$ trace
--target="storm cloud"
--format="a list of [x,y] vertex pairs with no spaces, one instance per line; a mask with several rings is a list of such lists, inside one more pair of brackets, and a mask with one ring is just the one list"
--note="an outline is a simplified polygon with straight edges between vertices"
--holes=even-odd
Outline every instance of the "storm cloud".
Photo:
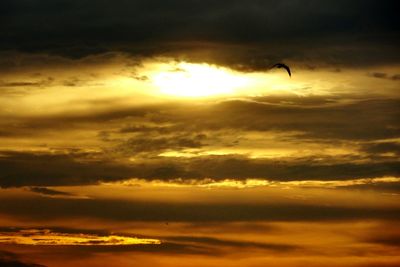
[[35,2],[22,0],[14,1],[7,1],[0,3],[2,21],[0,29],[4,34],[0,37],[1,50],[15,50],[32,53],[39,53],[59,55],[70,58],[78,58],[110,51],[124,51],[140,57],[166,56],[197,61],[207,61],[247,70],[266,69],[275,61],[290,60],[306,64],[323,65],[330,64],[355,66],[359,65],[398,62],[399,29],[396,11],[398,7],[397,1],[378,1],[374,0],[362,1],[289,1],[200,1],[182,1],[174,0],[161,2],[152,0],[102,2],[94,1],[68,1],[64,0]]

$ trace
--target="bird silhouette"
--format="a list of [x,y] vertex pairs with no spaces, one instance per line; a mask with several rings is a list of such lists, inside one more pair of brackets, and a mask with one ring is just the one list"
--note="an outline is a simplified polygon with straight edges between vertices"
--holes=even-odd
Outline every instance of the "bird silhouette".
[[289,67],[290,66],[285,65],[287,64],[279,63],[274,64],[271,68],[271,69],[276,68],[284,68],[288,73],[291,78],[291,71]]

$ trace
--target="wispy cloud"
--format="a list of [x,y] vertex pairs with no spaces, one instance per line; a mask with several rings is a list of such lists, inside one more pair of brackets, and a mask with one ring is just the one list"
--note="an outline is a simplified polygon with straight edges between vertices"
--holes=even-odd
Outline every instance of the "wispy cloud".
[[56,232],[46,229],[25,229],[12,232],[13,231],[0,232],[0,243],[7,244],[36,245],[65,245],[88,246],[109,246],[132,245],[156,245],[161,244],[161,241],[156,239],[140,238],[135,237],[114,235],[103,236],[80,233],[82,234],[64,233]]

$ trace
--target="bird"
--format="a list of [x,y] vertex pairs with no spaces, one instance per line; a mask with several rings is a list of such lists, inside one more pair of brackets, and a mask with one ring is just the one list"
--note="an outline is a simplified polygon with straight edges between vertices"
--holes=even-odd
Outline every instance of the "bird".
[[271,69],[276,68],[284,68],[288,73],[291,78],[291,71],[289,67],[290,66],[285,65],[287,64],[279,63],[274,64],[271,68]]

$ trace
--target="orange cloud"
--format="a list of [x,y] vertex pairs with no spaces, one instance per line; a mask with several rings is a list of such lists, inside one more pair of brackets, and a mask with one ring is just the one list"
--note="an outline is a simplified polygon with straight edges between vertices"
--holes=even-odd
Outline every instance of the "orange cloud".
[[77,234],[53,232],[53,231],[46,229],[26,229],[13,232],[0,232],[0,243],[30,245],[75,245],[106,246],[113,245],[111,246],[128,245],[156,245],[161,244],[161,240],[114,235],[103,236],[79,233]]

